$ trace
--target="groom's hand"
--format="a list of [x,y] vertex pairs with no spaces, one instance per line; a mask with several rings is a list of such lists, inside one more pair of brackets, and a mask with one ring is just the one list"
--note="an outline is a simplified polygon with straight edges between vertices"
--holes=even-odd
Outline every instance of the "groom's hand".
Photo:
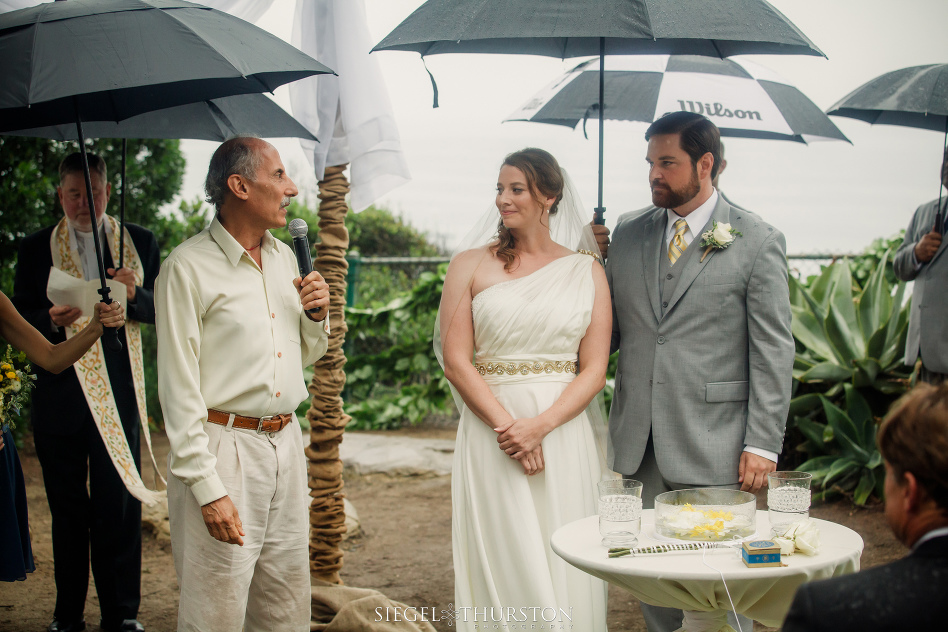
[[606,226],[593,223],[592,222],[591,227],[599,248],[602,259],[604,262],[607,257],[608,249],[610,242],[610,231]]
[[766,484],[767,478],[767,474],[776,470],[776,463],[759,455],[746,451],[741,454],[739,469],[739,480],[742,484],[741,489],[743,491],[757,492],[760,488]]
[[543,438],[548,432],[537,418],[524,418],[515,420],[494,429],[498,434],[497,440],[502,450],[510,457],[518,460],[525,455],[539,447]]

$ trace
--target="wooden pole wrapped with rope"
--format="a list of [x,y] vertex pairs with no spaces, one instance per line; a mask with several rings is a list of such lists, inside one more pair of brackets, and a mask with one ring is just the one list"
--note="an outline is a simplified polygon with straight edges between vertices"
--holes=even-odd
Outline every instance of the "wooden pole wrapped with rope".
[[308,388],[312,396],[311,404],[306,416],[310,424],[310,443],[305,451],[309,462],[308,479],[312,501],[310,507],[310,565],[312,578],[336,584],[342,584],[339,574],[343,560],[340,544],[346,530],[342,473],[343,466],[339,454],[339,447],[345,427],[351,418],[344,413],[341,395],[346,379],[344,369],[346,359],[343,349],[347,328],[345,320],[347,262],[345,257],[349,246],[349,237],[345,222],[348,209],[346,199],[350,186],[343,172],[347,165],[326,167],[324,179],[318,183],[320,202],[318,212],[319,241],[316,246],[317,256],[314,267],[328,283],[331,297],[329,313],[331,331],[326,354],[315,363],[313,379]]

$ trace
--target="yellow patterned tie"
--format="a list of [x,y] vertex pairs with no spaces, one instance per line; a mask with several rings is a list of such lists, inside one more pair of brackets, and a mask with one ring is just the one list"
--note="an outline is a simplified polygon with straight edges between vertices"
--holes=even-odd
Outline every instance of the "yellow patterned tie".
[[686,249],[687,245],[684,240],[683,236],[688,227],[687,223],[685,219],[677,219],[674,224],[675,232],[669,244],[668,255],[671,264],[674,265],[677,260]]

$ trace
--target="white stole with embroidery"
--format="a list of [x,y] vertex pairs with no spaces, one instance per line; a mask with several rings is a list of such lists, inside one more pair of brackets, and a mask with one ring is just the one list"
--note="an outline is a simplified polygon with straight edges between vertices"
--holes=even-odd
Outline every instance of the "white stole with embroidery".
[[[153,505],[166,495],[165,491],[149,490],[142,481],[125,435],[110,383],[101,340],[97,341],[74,366],[78,379],[103,442],[122,481],[133,496],[148,505]],[[157,477],[165,483],[156,464],[149,432],[146,406],[144,369],[140,323],[128,319],[125,326],[126,340],[142,431]],[[53,266],[76,278],[84,278],[81,262],[74,238],[65,217],[53,230],[50,242]],[[142,286],[145,271],[130,235],[126,229],[124,243],[124,266],[134,272],[136,284]],[[113,237],[107,240],[113,261],[119,261],[118,221],[106,215],[107,231]],[[66,335],[69,339],[89,324],[92,316],[82,316],[66,328]]]

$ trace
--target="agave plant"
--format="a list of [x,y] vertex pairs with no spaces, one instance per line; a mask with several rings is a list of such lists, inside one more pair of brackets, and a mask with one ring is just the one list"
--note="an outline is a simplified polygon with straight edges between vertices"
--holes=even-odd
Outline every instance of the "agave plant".
[[903,281],[892,285],[884,273],[891,251],[885,251],[861,288],[854,282],[849,262],[843,259],[827,267],[806,287],[791,276],[792,331],[797,344],[793,374],[795,398],[791,401],[789,418],[807,440],[799,449],[812,456],[799,468],[811,472],[825,490],[853,491],[856,502],[862,505],[881,482],[878,473],[881,458],[875,445],[876,421],[909,386],[910,370],[902,365],[909,313]]
[[[849,383],[858,388],[870,388],[886,394],[898,394],[904,391],[909,373],[902,364],[909,312],[908,302],[903,305],[905,284],[899,281],[894,289],[885,276],[885,264],[890,254],[887,250],[862,289],[854,284],[848,260],[843,260],[826,267],[807,289],[791,276],[792,332],[798,344],[793,377],[801,383],[826,385],[822,393],[831,398],[840,395],[843,383]],[[808,408],[818,407],[818,402],[810,398]]]
[[823,395],[818,395],[826,423],[803,417],[796,418],[796,425],[807,439],[805,449],[814,456],[799,466],[799,470],[810,472],[813,477],[813,484],[821,490],[814,496],[818,499],[824,498],[836,492],[848,492],[852,489],[854,503],[864,505],[873,492],[882,497],[884,477],[883,461],[876,442],[877,423],[867,402],[851,384],[843,384],[846,411],[835,405]]

